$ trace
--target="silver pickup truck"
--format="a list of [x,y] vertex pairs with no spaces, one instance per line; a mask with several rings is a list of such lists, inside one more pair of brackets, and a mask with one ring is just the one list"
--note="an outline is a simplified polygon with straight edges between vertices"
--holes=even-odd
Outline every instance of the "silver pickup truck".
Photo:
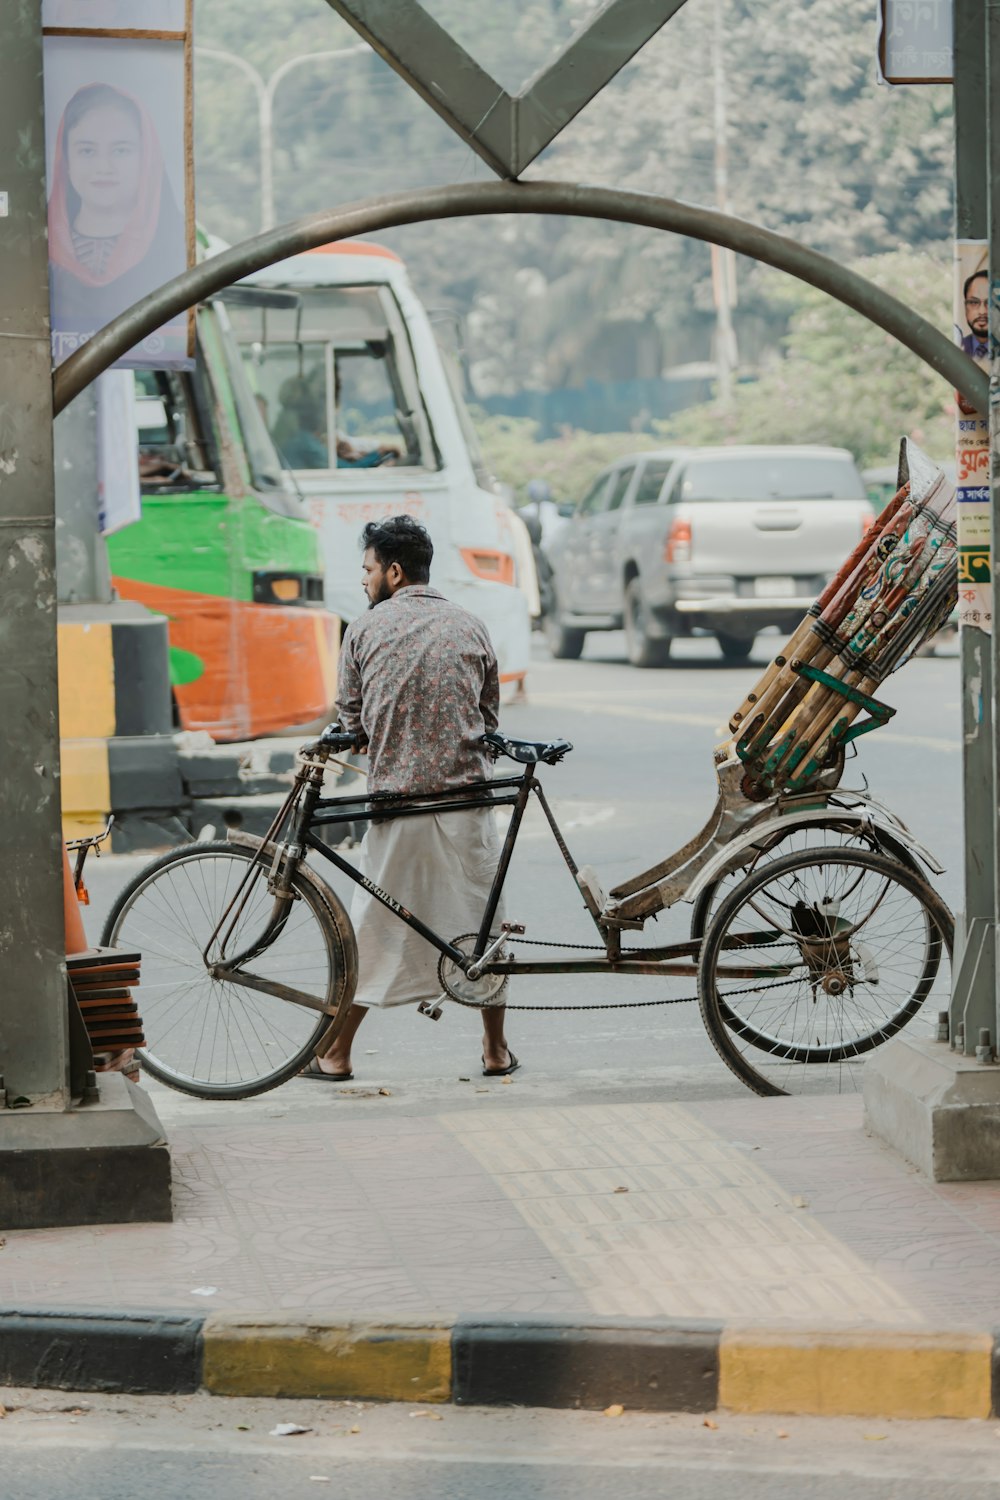
[[862,479],[849,452],[839,448],[749,446],[651,451],[624,457],[601,474],[547,549],[553,573],[553,597],[543,627],[554,657],[579,658],[587,631],[625,628],[629,661],[640,668],[666,664],[672,639],[702,631],[714,634],[726,660],[745,661],[759,631],[770,625],[790,631],[875,518]]

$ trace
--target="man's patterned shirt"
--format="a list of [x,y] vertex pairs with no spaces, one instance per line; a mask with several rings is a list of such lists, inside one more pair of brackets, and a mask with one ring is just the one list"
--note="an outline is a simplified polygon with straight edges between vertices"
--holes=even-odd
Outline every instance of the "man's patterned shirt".
[[439,790],[491,775],[491,764],[480,739],[484,732],[498,727],[499,681],[496,657],[484,623],[427,585],[408,585],[352,622],[345,633],[339,664],[337,715],[344,728],[367,738],[369,749],[368,787],[370,792],[415,792]]

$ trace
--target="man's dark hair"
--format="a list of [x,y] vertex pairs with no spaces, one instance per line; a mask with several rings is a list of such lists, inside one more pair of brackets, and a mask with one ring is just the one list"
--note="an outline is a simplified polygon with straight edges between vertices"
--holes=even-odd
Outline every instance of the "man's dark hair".
[[967,301],[969,294],[970,288],[975,280],[982,278],[988,279],[988,272],[984,269],[975,272],[965,280],[963,288],[963,299]]
[[397,563],[410,583],[428,583],[430,576],[430,567],[433,556],[433,545],[426,529],[409,515],[400,515],[381,522],[368,522],[362,530],[362,550],[371,549],[383,569],[387,569],[392,563]]

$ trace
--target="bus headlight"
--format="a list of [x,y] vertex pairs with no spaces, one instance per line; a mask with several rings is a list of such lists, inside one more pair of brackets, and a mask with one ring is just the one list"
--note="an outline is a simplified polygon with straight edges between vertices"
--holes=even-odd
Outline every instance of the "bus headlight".
[[323,580],[320,575],[281,571],[256,571],[253,575],[253,601],[259,604],[312,606],[323,604]]

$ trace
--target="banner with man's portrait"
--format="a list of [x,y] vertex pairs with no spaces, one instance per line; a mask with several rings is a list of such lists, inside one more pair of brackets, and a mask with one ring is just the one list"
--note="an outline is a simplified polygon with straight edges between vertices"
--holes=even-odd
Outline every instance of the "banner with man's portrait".
[[[44,65],[52,349],[56,366],[116,316],[193,264],[194,238],[191,171],[190,41],[185,0],[45,0]],[[183,367],[192,362],[192,322],[186,311],[142,341],[117,363],[131,367]]]
[[[992,592],[989,420],[986,414],[976,412],[967,401],[956,393],[957,413],[956,444],[959,561],[959,623],[992,633]],[[979,241],[958,241],[956,247],[954,306],[954,338],[964,351],[989,373],[990,361],[990,282],[987,243]]]

